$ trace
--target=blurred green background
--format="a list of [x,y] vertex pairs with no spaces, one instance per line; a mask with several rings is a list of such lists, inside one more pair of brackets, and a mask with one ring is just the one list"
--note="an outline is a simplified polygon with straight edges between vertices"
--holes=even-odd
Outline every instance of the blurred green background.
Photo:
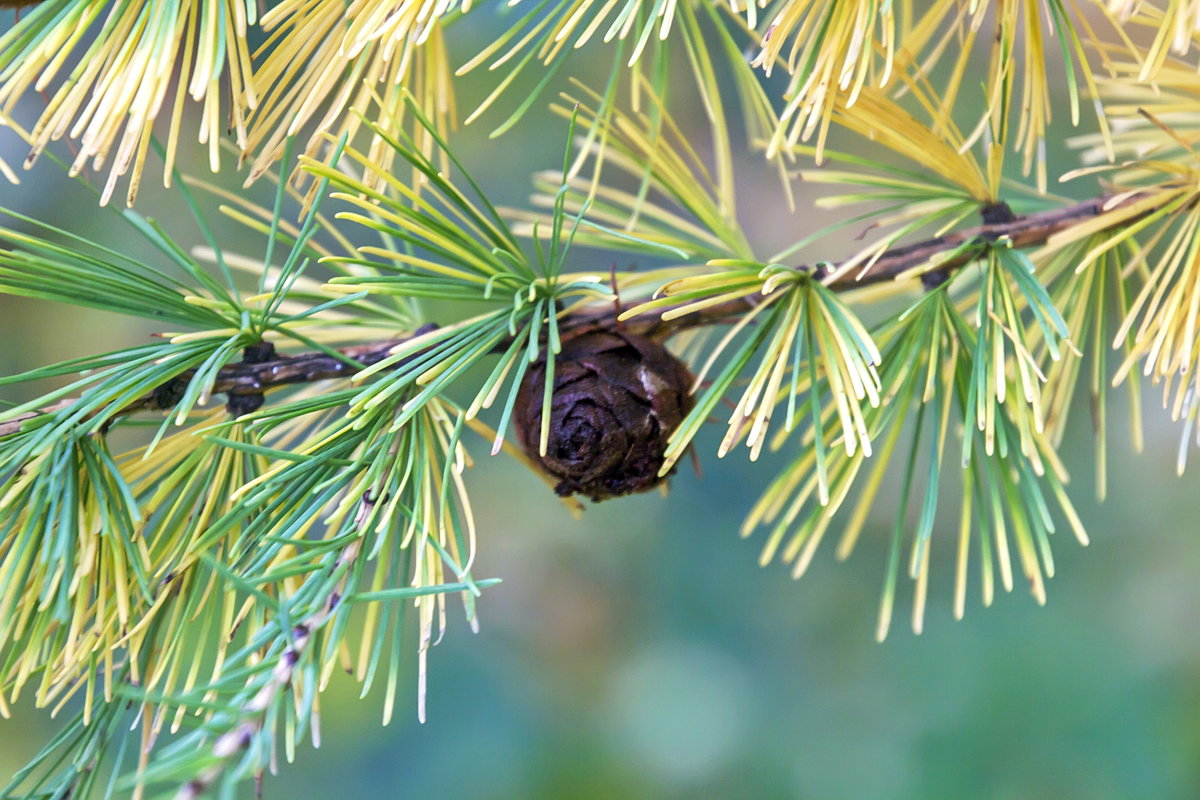
[[[323,745],[266,782],[266,797],[614,798],[1200,798],[1200,542],[1193,527],[1200,514],[1194,474],[1174,477],[1177,435],[1150,393],[1146,453],[1134,455],[1120,423],[1113,426],[1109,502],[1094,502],[1087,410],[1081,408],[1064,450],[1076,501],[1094,542],[1086,550],[1059,533],[1048,607],[1038,608],[1021,587],[982,610],[974,581],[965,622],[950,619],[952,559],[936,552],[925,632],[915,637],[907,626],[910,592],[903,586],[890,640],[873,641],[891,508],[881,506],[851,561],[838,565],[827,542],[805,580],[794,583],[783,566],[757,567],[758,542],[738,539],[739,521],[771,475],[772,461],[749,465],[740,451],[718,462],[713,431],[701,445],[703,477],[681,468],[668,497],[642,496],[592,506],[577,523],[533,475],[476,445],[477,466],[468,476],[481,529],[477,576],[504,578],[480,603],[481,632],[473,636],[459,614],[430,658],[429,722],[415,722],[415,681],[400,692],[407,705],[389,728],[380,727],[378,698],[359,699],[351,681],[337,682],[324,700]],[[136,342],[150,330],[101,314],[0,297],[0,374]],[[500,141],[488,140],[486,123],[458,136],[458,150],[486,187],[507,204],[524,204],[531,171],[560,164],[566,125],[535,115]],[[0,204],[101,240],[115,235],[112,217],[45,160],[16,187],[0,186]],[[800,195],[800,211],[789,214],[769,171],[750,156],[739,167],[742,219],[765,251],[825,224]],[[54,732],[55,722],[26,705],[14,720],[0,721],[0,774],[8,775]],[[200,241],[177,196],[156,186],[150,168],[139,205],[190,246]],[[262,243],[227,223],[219,229],[227,247],[252,255]],[[956,534],[956,516],[943,512],[934,535],[944,541]],[[24,147],[4,133],[0,153],[19,164]],[[834,238],[810,258],[835,258],[851,246]],[[464,86],[462,108],[483,96],[477,80]],[[467,32],[463,52],[486,34],[486,22]],[[577,72],[603,78],[602,68],[575,61]],[[4,399],[21,399],[22,389],[5,387]],[[197,150],[189,169],[206,170]]]

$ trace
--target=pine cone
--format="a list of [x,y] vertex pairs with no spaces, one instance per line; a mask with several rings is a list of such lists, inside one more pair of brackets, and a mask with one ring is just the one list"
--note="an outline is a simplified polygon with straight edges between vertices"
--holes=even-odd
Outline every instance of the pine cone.
[[567,336],[556,359],[547,455],[538,454],[546,370],[545,360],[536,361],[523,380],[514,409],[515,427],[524,450],[549,474],[561,480],[554,490],[560,495],[583,494],[595,501],[648,490],[664,480],[659,475],[668,439],[693,405],[689,392],[693,378],[685,366],[657,341],[618,329],[587,327]]

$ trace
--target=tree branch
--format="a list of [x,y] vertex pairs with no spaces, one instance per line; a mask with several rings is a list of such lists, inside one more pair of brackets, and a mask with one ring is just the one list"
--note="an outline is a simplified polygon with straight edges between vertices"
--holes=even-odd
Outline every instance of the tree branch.
[[[239,396],[260,394],[268,389],[293,384],[345,377],[386,358],[393,348],[429,330],[423,327],[411,336],[367,343],[340,349],[341,358],[322,352],[313,352],[292,356],[282,356],[258,363],[242,363],[227,365],[216,374],[211,393]],[[187,370],[124,407],[123,414],[172,408],[194,374],[194,370]],[[74,401],[69,399],[41,410],[20,415],[0,423],[0,437],[17,433],[24,422],[69,406]]]
[[[860,276],[852,270],[825,284],[838,291],[846,291],[896,279],[943,253],[959,250],[963,252],[939,263],[936,271],[943,274],[969,264],[979,255],[968,246],[972,241],[987,242],[1007,238],[1016,249],[1040,246],[1055,234],[1101,214],[1144,200],[1147,194],[1135,193],[1116,199],[1109,194],[1061,208],[993,222],[888,250],[872,262],[867,273]],[[257,363],[242,363],[226,366],[217,373],[211,392],[234,397],[259,395],[275,387],[345,377],[386,358],[394,348],[432,329],[428,325],[409,336],[361,344],[339,350],[340,357],[321,352],[277,357]],[[755,301],[748,296],[665,322],[658,315],[620,323],[642,334],[666,338],[684,329],[722,323],[753,308]],[[188,370],[125,407],[122,414],[172,408],[194,374]],[[17,433],[25,421],[70,405],[69,399],[37,412],[31,412],[0,423],[0,437]],[[622,309],[616,308],[579,315],[567,327],[588,324],[614,324]],[[817,278],[837,273],[838,264],[813,270]],[[1153,211],[1149,208],[1137,218]]]
[[[1114,195],[1105,195],[1062,208],[1016,217],[1008,221],[982,225],[888,250],[871,264],[869,272],[859,277],[851,271],[826,285],[841,291],[894,280],[910,270],[929,262],[939,254],[959,249],[973,241],[987,242],[1007,238],[1014,248],[1022,249],[1044,245],[1052,236],[1086,220],[1146,199],[1147,193],[1135,193],[1114,201]],[[957,269],[971,262],[978,255],[969,250],[938,264],[938,271]],[[830,275],[838,269],[835,265],[825,272]],[[1151,212],[1149,208],[1140,217]],[[1133,221],[1125,217],[1124,222]]]

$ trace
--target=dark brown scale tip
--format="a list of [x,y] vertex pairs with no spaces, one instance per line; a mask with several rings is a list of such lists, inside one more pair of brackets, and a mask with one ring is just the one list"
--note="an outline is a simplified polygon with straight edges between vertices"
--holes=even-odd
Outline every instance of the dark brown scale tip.
[[1007,203],[1003,201],[997,201],[997,202],[986,205],[980,209],[980,213],[982,220],[985,225],[1007,224],[1017,221],[1017,217]]
[[153,401],[156,408],[164,410],[170,409],[177,405],[186,391],[191,376],[180,375],[173,378],[160,385],[153,390]]
[[229,414],[234,418],[238,418],[251,413],[259,409],[265,402],[264,394],[258,393],[251,394],[230,394],[226,403],[226,408]]
[[950,279],[950,272],[944,269],[936,269],[921,273],[919,277],[924,288],[928,291],[934,290],[945,284]]
[[649,490],[664,480],[659,476],[668,439],[692,407],[691,389],[692,377],[686,367],[657,341],[614,327],[589,326],[576,331],[563,341],[561,353],[556,357],[547,452],[543,458],[539,452],[546,362],[536,361],[521,385],[514,410],[514,422],[520,442],[527,454],[551,476],[560,479],[554,491],[561,496],[582,494],[596,501]]
[[275,360],[277,356],[274,343],[264,341],[249,345],[243,348],[243,358],[242,363],[251,364],[264,363]]
[[[231,393],[227,396],[226,409],[236,419],[257,410],[265,403],[265,397],[261,392]],[[243,347],[242,364],[258,364],[270,362],[278,358],[274,344],[270,342],[263,341]]]

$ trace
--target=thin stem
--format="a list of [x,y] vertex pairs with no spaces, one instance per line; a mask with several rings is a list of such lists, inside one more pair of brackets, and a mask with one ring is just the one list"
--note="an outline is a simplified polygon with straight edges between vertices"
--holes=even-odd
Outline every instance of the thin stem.
[[[205,794],[217,784],[227,769],[235,763],[235,757],[247,749],[264,728],[271,705],[279,700],[282,694],[292,688],[297,666],[318,631],[330,621],[339,607],[350,572],[350,567],[358,557],[362,544],[361,539],[354,539],[341,549],[335,567],[344,573],[331,592],[325,595],[314,611],[286,630],[280,630],[280,636],[286,638],[288,645],[280,654],[267,680],[240,709],[237,716],[214,742],[210,749],[215,761],[198,775],[183,785],[175,795],[175,800],[195,800]],[[370,502],[364,501],[361,519]]]

